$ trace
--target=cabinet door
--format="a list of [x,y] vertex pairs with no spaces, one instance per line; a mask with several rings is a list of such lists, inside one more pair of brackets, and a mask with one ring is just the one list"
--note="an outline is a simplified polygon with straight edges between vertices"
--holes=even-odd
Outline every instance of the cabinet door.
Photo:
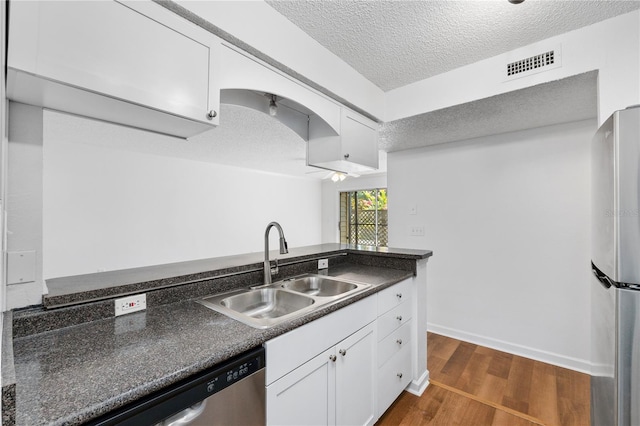
[[376,350],[375,325],[371,323],[343,341],[336,346],[337,357],[336,382],[336,425],[366,425],[373,424],[375,420],[375,404]]
[[289,425],[293,426],[306,425],[330,425],[335,424],[336,409],[335,404],[335,383],[336,363],[332,360],[335,355],[335,349],[331,348],[266,387],[267,411],[267,425]]
[[341,125],[342,157],[347,161],[355,163],[376,169],[378,168],[377,125],[353,112],[343,109]]
[[[209,110],[219,110],[219,92],[216,85],[218,72],[219,40],[175,16],[169,11],[151,2],[133,2],[124,4],[116,1],[42,1],[38,2],[12,2],[11,9],[8,67],[39,77],[47,83],[42,89],[40,106],[59,108],[63,110],[115,122],[108,100],[95,104],[87,104],[81,93],[63,101],[54,96],[69,97],[69,93],[60,94],[50,87],[58,84],[114,99],[211,126],[218,123],[218,117],[208,118]],[[128,114],[123,114],[120,123],[147,129]],[[28,95],[16,92],[17,100]]]

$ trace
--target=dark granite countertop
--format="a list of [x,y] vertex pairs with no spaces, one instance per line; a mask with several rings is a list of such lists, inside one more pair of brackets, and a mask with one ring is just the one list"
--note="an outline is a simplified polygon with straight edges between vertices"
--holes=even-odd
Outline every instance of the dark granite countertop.
[[[341,263],[329,268],[329,275],[374,284],[371,288],[348,299],[275,327],[262,330],[250,327],[189,300],[149,307],[146,311],[103,319],[14,339],[13,344],[16,384],[16,425],[66,424],[79,424],[120,407],[261,344],[272,338],[354,302],[413,275],[410,271],[357,264]],[[404,255],[416,260],[427,258],[417,253]]]

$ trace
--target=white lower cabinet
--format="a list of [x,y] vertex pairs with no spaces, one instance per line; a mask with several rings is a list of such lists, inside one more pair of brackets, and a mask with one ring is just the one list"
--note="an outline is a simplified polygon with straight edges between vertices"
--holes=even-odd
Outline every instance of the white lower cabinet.
[[374,323],[371,323],[328,350],[320,354],[267,387],[267,425],[371,425],[376,420],[375,403],[375,347],[376,343]]
[[267,425],[372,425],[380,417],[412,380],[411,325],[411,280],[409,279],[387,289],[275,338],[265,344],[267,355],[266,388]]

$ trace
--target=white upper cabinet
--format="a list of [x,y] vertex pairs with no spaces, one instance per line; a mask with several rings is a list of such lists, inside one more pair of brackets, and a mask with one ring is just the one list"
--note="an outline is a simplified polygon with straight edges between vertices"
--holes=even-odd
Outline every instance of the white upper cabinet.
[[91,1],[25,1],[11,2],[9,29],[8,72],[8,97],[13,100],[181,137],[188,137],[202,132],[219,123],[219,88],[217,84],[220,49],[219,39],[152,2],[123,2],[95,0]]
[[355,173],[378,168],[378,162],[377,123],[343,107],[342,109],[339,135],[335,134],[325,123],[312,116],[309,123],[309,137],[307,157],[308,165],[349,173]]

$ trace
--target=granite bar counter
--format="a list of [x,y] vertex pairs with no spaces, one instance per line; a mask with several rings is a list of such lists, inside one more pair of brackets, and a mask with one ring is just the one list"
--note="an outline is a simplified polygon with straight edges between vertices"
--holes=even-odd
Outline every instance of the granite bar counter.
[[[15,312],[4,317],[3,350],[9,345],[12,351],[3,351],[3,371],[11,372],[15,382],[3,377],[3,424],[33,425],[52,424],[82,424],[240,354],[290,330],[343,307],[414,275],[416,262],[431,256],[431,251],[374,250],[350,246],[324,245],[291,250],[289,267],[281,267],[280,279],[306,272],[317,263],[318,256],[329,258],[328,275],[373,284],[370,288],[350,298],[271,328],[263,329],[253,328],[207,308],[194,301],[200,297],[260,283],[261,272],[252,271],[253,255],[194,262],[194,267],[206,262],[215,268],[207,271],[197,271],[185,264],[148,269],[134,273],[135,279],[145,278],[148,303],[147,310],[118,317],[113,317],[113,300],[93,300],[100,290],[95,283],[86,283],[72,305],[58,308],[39,307]],[[183,277],[198,274],[208,274],[209,278],[180,284],[153,286],[158,281],[174,278],[172,271]],[[100,316],[83,318],[93,310],[101,311]],[[126,282],[126,273],[112,273]],[[102,276],[97,284],[104,285],[108,281]],[[140,283],[128,282],[124,287]],[[77,302],[86,296],[86,302]],[[109,315],[104,305],[109,305]]]
[[[198,260],[107,272],[50,279],[46,281],[49,293],[43,297],[43,307],[52,308],[94,301],[154,289],[163,288],[235,274],[262,271],[264,256],[264,252],[253,253]],[[320,258],[347,254],[376,256],[378,264],[386,259],[403,259],[410,262],[430,256],[431,251],[381,247],[359,246],[344,244],[322,244],[290,249],[288,254],[279,254],[277,250],[270,251],[270,260],[278,259],[281,265],[286,265],[315,260]]]

